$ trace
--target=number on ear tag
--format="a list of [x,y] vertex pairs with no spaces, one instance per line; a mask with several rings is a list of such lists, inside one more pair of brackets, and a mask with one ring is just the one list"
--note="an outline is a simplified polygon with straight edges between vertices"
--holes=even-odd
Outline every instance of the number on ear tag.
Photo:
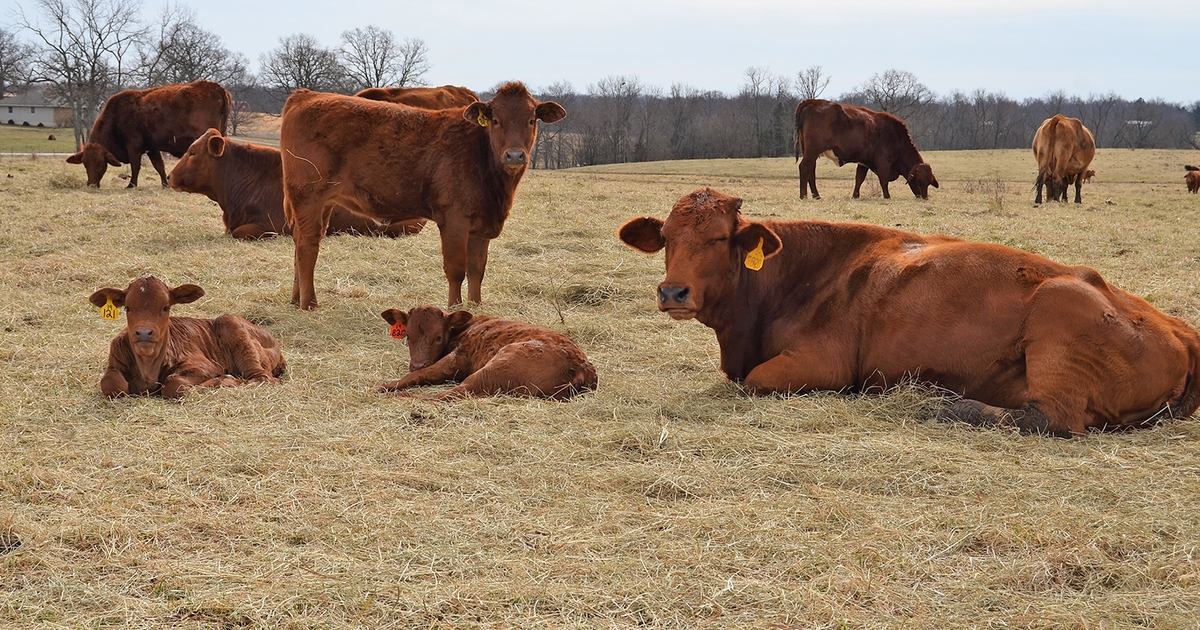
[[103,319],[111,321],[119,319],[119,310],[113,303],[111,298],[108,298],[105,305],[100,308],[100,312]]
[[478,124],[482,127],[487,127],[490,122],[488,118],[482,110],[478,111],[477,120]]
[[390,336],[396,339],[401,339],[405,337],[406,333],[406,328],[404,324],[398,321],[392,325],[390,329]]
[[755,249],[749,252],[746,257],[744,263],[747,268],[755,271],[759,271],[762,268],[765,258],[763,250],[764,239],[760,237],[758,244]]

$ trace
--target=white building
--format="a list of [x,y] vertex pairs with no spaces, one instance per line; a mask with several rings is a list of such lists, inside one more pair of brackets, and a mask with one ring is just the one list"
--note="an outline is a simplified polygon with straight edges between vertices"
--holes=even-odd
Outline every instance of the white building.
[[45,88],[34,87],[22,93],[5,93],[0,100],[0,124],[41,127],[71,127],[72,115],[69,107],[56,106],[46,99]]

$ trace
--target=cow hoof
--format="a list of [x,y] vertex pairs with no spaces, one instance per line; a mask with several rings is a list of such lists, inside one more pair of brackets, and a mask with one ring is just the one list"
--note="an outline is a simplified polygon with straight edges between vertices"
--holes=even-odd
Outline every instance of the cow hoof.
[[129,183],[126,188],[128,189],[132,188],[136,188],[136,184],[132,183]]
[[959,400],[944,407],[935,414],[934,419],[940,422],[960,422],[977,426],[987,426],[997,423],[992,414],[987,413],[989,406],[979,402],[970,400]]

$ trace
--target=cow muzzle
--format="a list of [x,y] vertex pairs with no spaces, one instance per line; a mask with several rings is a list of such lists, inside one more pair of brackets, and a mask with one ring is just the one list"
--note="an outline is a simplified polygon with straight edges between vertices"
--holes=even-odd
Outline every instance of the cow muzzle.
[[526,165],[526,153],[522,150],[507,150],[504,155],[504,164],[511,167],[524,166]]
[[694,306],[691,302],[691,293],[689,287],[666,285],[660,285],[658,289],[658,307],[660,311],[666,312],[674,319],[692,319],[695,315]]
[[153,329],[137,329],[134,331],[137,343],[142,344],[147,344],[154,343],[153,333]]

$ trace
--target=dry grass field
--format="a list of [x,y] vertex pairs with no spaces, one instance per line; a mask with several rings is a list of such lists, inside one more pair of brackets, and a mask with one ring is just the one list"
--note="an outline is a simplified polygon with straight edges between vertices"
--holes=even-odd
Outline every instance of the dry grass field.
[[[1100,150],[1082,204],[1032,205],[1033,160],[1028,151],[925,154],[942,183],[927,202],[915,201],[901,182],[893,198],[850,199],[852,167],[817,166],[823,200],[801,202],[791,159],[635,164],[527,174],[505,233],[493,243],[482,306],[472,310],[549,326],[575,337],[599,370],[600,390],[565,403],[502,397],[442,404],[375,396],[370,387],[406,371],[407,349],[389,337],[382,309],[445,302],[436,228],[403,240],[338,237],[326,240],[317,268],[318,312],[301,312],[290,306],[291,240],[244,243],[226,237],[214,202],[149,185],[126,191],[112,168],[99,191],[84,188],[84,170],[58,159],[0,158],[0,292],[0,627],[343,628],[1196,628],[1200,604],[1200,421],[1170,421],[1149,430],[1059,440],[930,421],[943,398],[918,384],[879,395],[822,394],[749,399],[719,375],[716,339],[698,322],[674,322],[654,309],[653,291],[663,274],[662,257],[638,254],[614,238],[618,224],[635,215],[665,216],[675,199],[703,184],[743,197],[749,217],[855,220],[1008,244],[1070,263],[1086,264],[1165,311],[1200,326],[1200,198],[1185,193],[1183,163],[1200,163],[1196,152]],[[106,401],[97,392],[109,341],[125,323],[103,321],[86,296],[146,274],[207,289],[205,299],[175,308],[176,315],[242,314],[276,333],[291,369],[281,385],[191,392],[179,403],[149,397]]]

